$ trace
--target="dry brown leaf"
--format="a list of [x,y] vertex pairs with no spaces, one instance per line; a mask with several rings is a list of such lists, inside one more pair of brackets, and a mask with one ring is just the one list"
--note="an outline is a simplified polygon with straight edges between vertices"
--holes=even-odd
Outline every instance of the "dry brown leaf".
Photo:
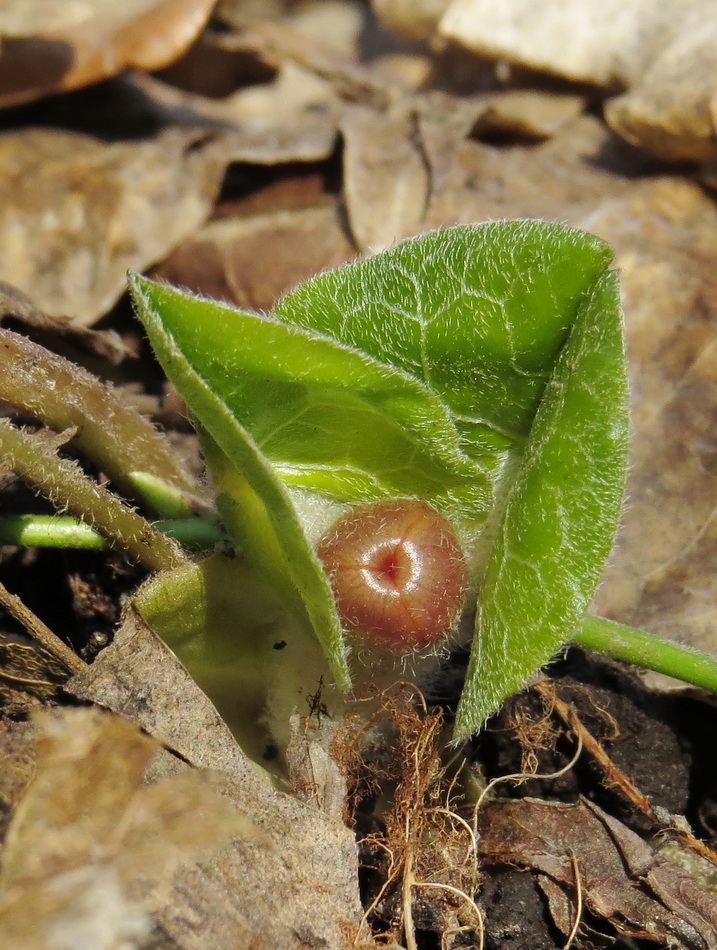
[[16,721],[3,718],[0,722],[0,785],[0,842],[4,840],[11,812],[31,778],[35,767],[34,725],[28,720]]
[[10,714],[16,714],[39,702],[43,702],[57,697],[61,685],[65,683],[69,676],[67,666],[49,651],[39,645],[22,642],[18,638],[0,634],[0,703]]
[[8,321],[16,321],[27,335],[54,350],[64,343],[76,347],[82,352],[101,357],[113,364],[118,364],[133,353],[115,330],[95,330],[75,325],[68,319],[60,319],[48,316],[27,296],[11,285],[0,282],[0,326]]
[[[714,899],[708,890],[698,884],[687,890],[681,890],[688,876],[676,864],[668,865],[639,836],[595,806],[580,802],[572,805],[528,799],[509,801],[494,801],[483,807],[479,815],[479,851],[483,862],[515,865],[541,872],[566,889],[574,908],[576,891],[575,868],[579,875],[582,899],[593,915],[606,918],[618,932],[627,936],[660,942],[685,950],[703,950],[714,941],[714,922],[704,912],[708,903]],[[665,891],[681,893],[690,915],[676,913],[641,884],[643,876],[656,870],[670,882]],[[565,926],[565,914],[558,904],[558,926]]]
[[241,217],[231,217],[211,222],[169,256],[156,272],[156,276],[216,299],[228,301],[240,307],[259,311],[271,309],[280,297],[300,282],[323,270],[337,266],[355,256],[355,250],[345,234],[337,205],[333,202],[325,206]]
[[298,4],[291,0],[219,0],[212,18],[237,34],[258,23],[278,22],[308,36],[324,40],[328,37],[333,50],[352,56],[357,56],[361,47],[365,46],[366,38],[363,34],[370,25],[370,17],[367,13],[363,0],[311,0]]
[[[339,53],[354,58],[358,58],[367,40],[365,34],[370,25],[370,20],[362,0],[312,0],[312,2],[290,5],[287,11],[287,25],[310,37],[322,40],[329,38],[331,47]],[[263,20],[271,19],[264,14]]]
[[[68,688],[80,697],[97,701],[129,717],[176,750],[191,764],[224,771],[226,778],[223,790],[276,844],[269,850],[238,844],[212,862],[181,871],[170,895],[155,913],[161,924],[183,950],[261,950],[278,947],[300,950],[307,945],[335,947],[350,946],[358,932],[361,913],[358,891],[356,848],[352,834],[342,825],[286,795],[279,794],[242,753],[214,708],[166,647],[131,613],[113,642],[86,671],[73,678]],[[166,755],[157,765],[165,773],[177,770],[177,760]]]
[[540,0],[508,0],[497,5],[489,0],[454,0],[438,27],[443,36],[475,52],[572,80],[596,84],[612,91],[628,88],[628,92],[607,106],[607,122],[622,136],[670,160],[716,161],[715,124],[709,107],[717,86],[717,37],[712,0],[664,0],[660,4],[644,0],[613,0],[592,6],[580,0],[565,0],[547,5]]
[[430,166],[444,169],[436,181],[424,227],[436,227],[500,218],[536,217],[576,224],[585,219],[605,200],[627,192],[631,185],[629,179],[602,166],[595,158],[611,147],[611,136],[599,121],[583,115],[567,126],[562,133],[540,145],[500,148],[469,140],[457,141],[451,132],[439,136],[440,124],[436,124],[430,136],[424,131],[424,145]]
[[218,794],[217,781],[210,773],[188,770],[148,787],[139,787],[146,767],[159,745],[126,719],[94,709],[57,709],[36,718],[36,769],[15,807],[2,854],[0,874],[0,947],[37,949],[84,946],[107,950],[125,946],[124,941],[146,936],[150,923],[147,913],[154,903],[153,889],[169,880],[177,867],[240,836],[244,840],[265,848],[268,840],[227,798]]
[[610,126],[629,141],[644,147],[669,160],[715,162],[717,158],[716,125],[710,102],[717,93],[717,25],[713,3],[698,5],[684,14],[674,38],[649,66],[633,89],[606,105],[605,116]]
[[131,66],[149,70],[161,68],[180,56],[204,26],[216,0],[127,0],[120,4],[113,0],[79,0],[73,3],[56,0],[7,0],[0,11],[0,30],[3,40],[0,56],[0,107],[33,100],[47,94],[75,88],[112,76]]
[[549,138],[555,135],[568,123],[573,120],[584,110],[586,100],[582,96],[571,94],[562,94],[536,89],[516,89],[493,93],[487,97],[485,108],[474,127],[474,133],[479,135],[500,133],[528,138]]
[[247,87],[222,98],[213,98],[193,92],[183,91],[155,77],[136,73],[128,79],[132,87],[143,93],[163,120],[184,126],[195,126],[222,130],[226,134],[223,140],[228,160],[270,164],[298,161],[321,161],[334,151],[337,135],[337,103],[330,85],[306,71],[287,63],[274,82]]
[[707,939],[709,946],[717,945],[717,888],[715,884],[715,867],[679,843],[667,840],[658,850],[660,862],[648,871],[646,879],[651,889],[671,911],[688,922]]
[[[8,591],[4,585],[0,582],[0,605],[24,630],[27,635],[41,650],[37,658],[38,662],[43,660],[47,668],[47,675],[52,683],[64,682],[72,672],[76,672],[82,669],[84,665],[83,661],[61,640],[23,602],[20,598]],[[0,679],[8,668],[4,664],[0,670]],[[8,638],[10,644],[13,638]],[[63,679],[63,669],[65,674]]]
[[347,804],[347,779],[338,761],[331,756],[332,748],[341,733],[342,725],[340,721],[321,717],[316,721],[309,721],[295,714],[290,721],[290,736],[286,751],[287,766],[292,793],[326,815],[338,821],[343,820]]
[[100,710],[55,710],[36,720],[38,730],[36,772],[14,813],[3,853],[0,881],[5,889],[36,883],[86,863],[93,850],[118,844],[117,830],[132,797],[137,791],[147,764],[159,747],[156,741],[145,735],[128,720],[103,714]]
[[239,781],[260,781],[248,760],[244,757],[228,729],[208,699],[199,689],[165,644],[151,632],[133,612],[129,612],[110,645],[102,651],[93,664],[75,676],[67,685],[67,691],[81,699],[96,702],[129,718],[195,765],[230,772]]
[[421,230],[428,195],[429,181],[425,162],[414,143],[415,118],[408,112],[380,112],[359,107],[345,111],[341,124],[344,146],[344,193],[354,238],[361,251],[375,253],[385,249],[397,241]]
[[347,55],[327,40],[323,34],[316,35],[297,28],[289,23],[266,20],[255,24],[231,42],[238,48],[254,51],[268,63],[282,68],[291,63],[326,81],[338,96],[348,101],[383,109],[401,95],[402,91],[385,82],[377,72],[368,66],[356,61],[355,55]]
[[203,143],[196,133],[169,131],[152,140],[107,144],[85,135],[51,130],[25,129],[0,135],[0,277],[29,294],[41,309],[56,317],[71,313],[78,324],[90,325],[110,308],[124,288],[127,268],[142,269],[161,258],[206,219],[219,187],[226,161],[219,146]]
[[628,85],[639,77],[648,60],[650,47],[674,29],[674,6],[671,2],[655,4],[647,0],[606,0],[599,6],[586,4],[583,0],[560,0],[547,5],[539,0],[506,0],[498,5],[488,0],[453,0],[438,26],[441,35],[480,54],[541,70],[573,80],[611,87]]
[[168,67],[155,74],[165,83],[175,88],[214,99],[220,99],[228,96],[239,88],[251,84],[271,81],[274,77],[274,71],[261,62],[256,55],[226,47],[224,40],[227,34],[224,29],[217,29],[219,19],[216,6],[212,15],[212,23],[201,33],[183,56]]
[[633,184],[631,192],[605,203],[580,222],[616,247],[626,313],[632,398],[631,460],[626,505],[616,547],[594,606],[600,612],[639,627],[686,640],[694,646],[717,652],[717,586],[713,569],[717,550],[717,476],[714,463],[717,453],[713,408],[717,403],[717,363],[713,327],[717,316],[714,248],[717,241],[717,212],[712,202],[693,183],[667,178]]

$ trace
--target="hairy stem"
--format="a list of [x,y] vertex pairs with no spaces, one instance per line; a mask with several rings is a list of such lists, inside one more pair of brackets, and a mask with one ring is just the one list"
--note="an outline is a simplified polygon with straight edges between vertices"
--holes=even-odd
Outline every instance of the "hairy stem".
[[52,442],[14,427],[5,420],[0,425],[0,458],[25,481],[59,508],[68,510],[96,528],[107,540],[124,550],[150,571],[175,568],[186,560],[180,547],[112,493],[85,475],[75,463],[57,455],[55,446]]
[[[60,431],[75,429],[74,443],[112,482],[123,495],[146,504],[161,517],[188,517],[196,486],[192,478],[185,470],[165,437],[132,407],[120,393],[82,368],[20,335],[0,327],[0,398],[31,413],[47,427]],[[159,497],[166,507],[153,508],[153,502]],[[166,505],[170,496],[174,509],[168,512]],[[180,513],[177,509],[182,503],[186,510]]]

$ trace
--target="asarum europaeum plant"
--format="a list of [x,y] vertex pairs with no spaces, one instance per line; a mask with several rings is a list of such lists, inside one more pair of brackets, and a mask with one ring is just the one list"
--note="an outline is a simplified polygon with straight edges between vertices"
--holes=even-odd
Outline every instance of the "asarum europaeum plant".
[[[640,663],[647,649],[654,666],[676,672],[671,660],[659,660],[660,648],[700,667],[701,685],[717,685],[714,660],[586,614],[616,534],[624,489],[628,430],[628,390],[618,281],[608,244],[582,231],[539,221],[505,221],[425,233],[379,255],[317,276],[284,297],[269,316],[235,309],[132,275],[132,295],[158,359],[195,415],[221,517],[239,551],[320,645],[336,686],[350,688],[351,655],[427,654],[446,641],[472,640],[469,668],[456,717],[455,738],[467,737],[571,639]],[[145,614],[159,616],[157,600],[145,603]]]
[[[154,578],[137,595],[135,605],[211,696],[239,736],[265,712],[276,736],[285,730],[289,711],[322,680],[326,696],[338,699],[358,683],[425,668],[454,644],[471,644],[470,661],[455,723],[455,739],[466,738],[570,640],[717,691],[717,658],[586,613],[613,543],[624,491],[628,424],[628,391],[618,282],[609,245],[582,231],[539,221],[505,221],[425,233],[372,258],[314,277],[283,298],[270,315],[241,311],[131,274],[133,300],[158,359],[194,415],[224,529],[239,556],[216,553],[198,562],[161,546],[162,533],[152,534]],[[181,521],[181,476],[169,472],[169,492],[162,493],[162,468],[148,469],[154,453],[133,461],[128,447],[128,483],[162,517],[173,517],[174,534],[208,544],[214,530],[205,520]],[[21,434],[2,427],[0,449],[21,459],[32,455]],[[104,527],[96,505],[91,516],[103,535],[127,546],[119,518]],[[133,553],[147,540],[130,524]],[[48,494],[28,462],[28,478]],[[82,502],[70,509],[82,517]]]

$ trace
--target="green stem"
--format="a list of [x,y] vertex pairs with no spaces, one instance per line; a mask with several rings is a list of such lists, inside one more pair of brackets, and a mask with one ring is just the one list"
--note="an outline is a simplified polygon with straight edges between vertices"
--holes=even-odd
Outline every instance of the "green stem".
[[717,657],[644,631],[593,615],[586,615],[579,632],[573,639],[579,645],[596,652],[679,679],[704,689],[717,692]]
[[[69,516],[45,516],[25,514],[0,517],[0,544],[60,548],[71,548],[91,550],[102,550],[108,546],[105,538],[92,527]],[[154,527],[164,534],[173,537],[185,548],[204,550],[214,547],[223,537],[217,523],[200,518],[186,519],[171,519],[155,522]]]

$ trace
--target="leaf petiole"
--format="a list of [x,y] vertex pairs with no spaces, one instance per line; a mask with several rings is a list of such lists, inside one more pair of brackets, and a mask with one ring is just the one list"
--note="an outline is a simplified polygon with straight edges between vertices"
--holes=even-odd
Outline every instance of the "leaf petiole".
[[717,692],[717,657],[648,632],[597,616],[589,614],[584,617],[578,632],[573,637],[574,642],[589,650],[670,676],[706,690]]

